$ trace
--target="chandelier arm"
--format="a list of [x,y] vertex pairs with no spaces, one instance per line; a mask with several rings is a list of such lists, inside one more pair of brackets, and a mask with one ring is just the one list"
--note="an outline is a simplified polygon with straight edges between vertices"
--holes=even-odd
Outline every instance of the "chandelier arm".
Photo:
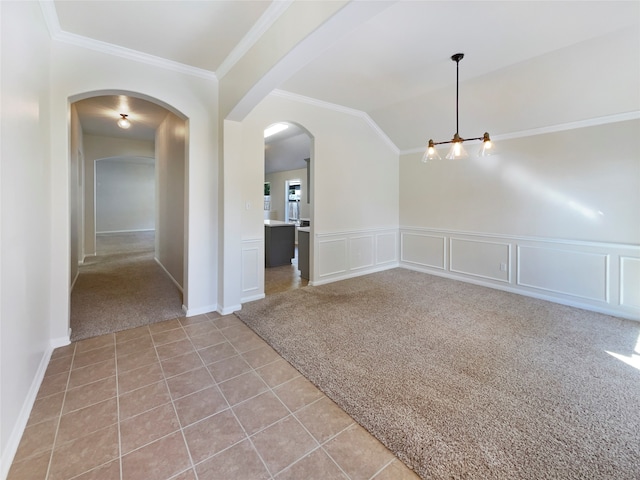
[[[485,137],[483,136],[484,137],[465,138],[461,138],[460,141],[462,142],[467,141],[484,140]],[[438,145],[454,143],[453,139],[448,141],[437,142],[433,142],[433,145]]]

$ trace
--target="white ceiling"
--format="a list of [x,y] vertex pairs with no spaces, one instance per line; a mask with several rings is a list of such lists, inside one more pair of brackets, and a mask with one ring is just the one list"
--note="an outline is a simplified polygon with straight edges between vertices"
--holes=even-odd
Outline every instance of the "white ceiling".
[[61,29],[68,32],[206,70],[216,71],[236,46],[257,22],[270,5],[271,1],[229,0],[196,0],[139,1],[103,0],[90,1],[82,0],[54,0]]
[[[453,53],[462,52],[466,55],[460,65],[460,82],[485,75],[542,55],[600,36],[638,25],[640,21],[640,1],[430,1],[390,1],[388,7],[339,38],[326,38],[326,49],[277,87],[281,90],[366,112],[377,123],[400,150],[418,147],[426,141],[419,127],[409,135],[405,127],[419,122],[431,105],[426,105],[427,93],[443,89],[455,90],[455,64],[449,59]],[[106,42],[212,72],[225,69],[238,44],[255,34],[257,26],[280,2],[207,0],[195,1],[65,1],[55,0],[54,4],[62,31]],[[97,120],[87,107],[81,114],[83,124],[99,131]],[[112,104],[96,105],[96,116],[99,110],[114,109]]]
[[[138,98],[121,95],[105,95],[82,100],[75,103],[84,134],[86,134],[154,141],[155,137],[155,131],[168,113],[167,109],[154,103]],[[121,113],[127,114],[132,126],[125,130],[117,126],[117,122]]]
[[265,174],[283,171],[307,168],[305,159],[310,158],[311,139],[307,133],[299,127],[293,124],[287,123],[290,126],[285,130],[273,135],[265,139]]

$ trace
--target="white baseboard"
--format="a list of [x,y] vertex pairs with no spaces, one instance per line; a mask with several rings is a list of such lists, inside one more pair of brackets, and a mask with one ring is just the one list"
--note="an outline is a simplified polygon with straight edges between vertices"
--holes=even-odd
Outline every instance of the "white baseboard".
[[339,274],[315,281],[309,281],[308,285],[313,286],[318,286],[361,276],[383,271],[388,270],[399,267],[399,262],[394,262],[380,266],[372,268],[363,269],[355,271],[351,271],[343,275]]
[[207,306],[195,308],[189,308],[184,305],[182,307],[186,317],[190,317],[203,314],[217,311],[218,307],[216,304]]
[[[41,360],[19,414],[0,458],[0,479],[6,479],[25,429],[43,379],[51,357],[54,347],[50,346],[43,354]],[[68,338],[66,344],[69,343]]]
[[97,253],[93,252],[95,253],[89,253],[84,255],[82,261],[79,263],[82,265],[86,263],[87,259],[87,258],[92,257],[96,257],[97,255]]
[[132,229],[128,230],[124,230],[104,231],[96,231],[96,235],[107,235],[111,234],[132,233],[149,232],[153,232],[156,230],[154,229]]
[[[160,266],[165,273],[171,280],[174,284],[180,291],[180,292],[184,294],[183,288],[165,267],[158,258],[154,256],[154,259],[156,263]],[[184,310],[184,305],[183,308]]]
[[266,295],[263,292],[262,294],[258,294],[247,297],[243,297],[242,299],[242,303],[245,303],[254,301],[259,300],[265,298]]
[[69,328],[69,331],[68,336],[55,338],[50,340],[50,347],[52,351],[57,348],[69,345],[71,343],[70,339],[71,335],[71,328]]
[[239,304],[234,306],[228,307],[221,307],[216,311],[222,315],[228,315],[233,313],[233,312],[241,310],[242,306],[243,305]]
[[77,271],[75,276],[71,284],[70,289],[70,293],[73,292],[74,287],[77,280],[79,276],[79,271]]

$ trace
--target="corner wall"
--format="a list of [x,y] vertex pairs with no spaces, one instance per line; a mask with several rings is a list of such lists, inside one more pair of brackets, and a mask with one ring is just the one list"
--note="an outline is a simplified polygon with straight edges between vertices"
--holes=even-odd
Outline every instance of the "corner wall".
[[186,165],[185,150],[185,121],[170,112],[156,131],[156,172],[157,176],[156,241],[156,259],[170,275],[179,288],[183,289],[184,273],[185,199],[185,169]]
[[640,199],[640,119],[495,142],[500,154],[491,157],[421,163],[419,154],[402,155],[400,167],[400,228],[401,265],[410,268],[629,318],[640,319],[640,225],[638,218]]
[[263,131],[266,126],[279,121],[295,123],[305,128],[312,136],[311,149],[311,284],[319,284],[390,268],[398,265],[398,155],[359,112],[347,113],[271,94],[259,104],[241,124],[241,151],[234,160],[241,163],[233,168],[243,172],[243,178],[240,201],[225,197],[225,207],[233,205],[241,223],[235,236],[241,243],[239,256],[242,262],[241,298],[244,302],[264,295],[263,279],[264,271],[264,231],[263,212],[264,144]]
[[[52,169],[49,148],[49,105],[50,41],[39,4],[35,2],[0,2],[1,67],[0,78],[0,135],[2,139],[0,157],[0,426],[0,478],[5,478],[15,453],[57,336],[51,331],[50,293],[51,256],[50,243],[53,230],[60,227],[52,222],[50,173]],[[59,277],[60,284],[69,289],[69,256],[67,252]],[[59,120],[66,129],[69,123],[68,111]],[[68,237],[69,222],[64,225]],[[69,203],[64,209],[68,217]]]
[[[68,214],[69,192],[69,152],[67,123],[62,120],[67,117],[70,102],[94,95],[121,93],[129,94],[158,103],[188,119],[188,135],[187,144],[189,163],[187,172],[189,185],[186,202],[186,218],[188,245],[187,271],[188,275],[184,282],[188,294],[185,298],[188,316],[217,309],[217,257],[218,239],[217,234],[218,210],[217,206],[218,154],[216,149],[218,121],[217,82],[214,76],[207,77],[192,75],[111,55],[75,45],[53,41],[51,56],[51,91],[52,219],[58,227],[52,238],[52,301],[51,310],[53,335],[67,335],[69,314],[69,289],[61,277],[68,275],[69,218]],[[83,65],[82,72],[78,72],[77,65]]]

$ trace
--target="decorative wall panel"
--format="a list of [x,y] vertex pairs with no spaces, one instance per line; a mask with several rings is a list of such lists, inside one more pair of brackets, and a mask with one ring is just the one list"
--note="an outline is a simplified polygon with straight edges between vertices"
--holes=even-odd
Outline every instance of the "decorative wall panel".
[[432,229],[417,227],[400,227],[400,266],[410,269],[478,284],[636,320],[640,320],[640,246],[633,245],[537,238]]
[[326,234],[316,234],[317,249],[316,258],[317,274],[312,284],[317,285],[355,276],[357,276],[398,266],[398,236],[397,229],[378,229]]
[[401,232],[401,262],[413,264],[420,266],[435,268],[440,269],[445,269],[446,261],[446,237],[439,235],[429,235],[421,233]]
[[360,269],[373,266],[374,262],[374,246],[375,238],[372,234],[368,235],[353,237],[349,238],[349,268],[352,270]]
[[246,240],[242,242],[242,302],[253,300],[257,298],[261,298],[264,294],[264,278],[262,274],[263,270],[259,267],[264,264],[264,248],[262,240],[258,239]]
[[510,244],[493,242],[482,240],[474,240],[455,238],[450,238],[450,271],[503,282],[509,282],[509,273],[508,268],[510,257]]
[[545,290],[556,293],[574,296],[604,302],[608,301],[607,273],[609,255],[574,251],[566,249],[518,246],[518,285]]
[[628,307],[638,309],[640,310],[640,258],[626,257],[620,257],[620,305]]

